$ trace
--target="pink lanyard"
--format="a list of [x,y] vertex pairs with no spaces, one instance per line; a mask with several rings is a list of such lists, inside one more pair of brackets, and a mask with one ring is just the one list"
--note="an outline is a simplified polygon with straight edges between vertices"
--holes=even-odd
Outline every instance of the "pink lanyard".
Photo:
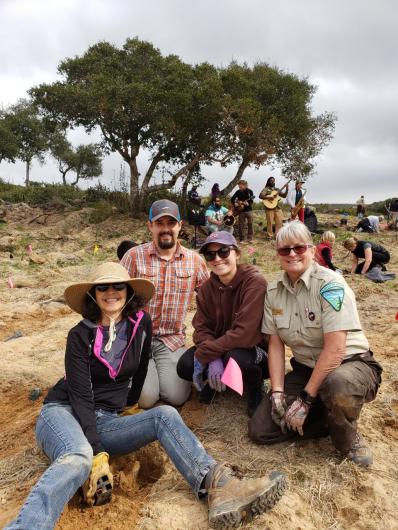
[[122,357],[117,370],[114,369],[108,362],[108,361],[101,356],[101,351],[103,340],[103,326],[99,325],[97,329],[96,336],[93,349],[93,353],[101,363],[102,363],[108,368],[110,377],[113,379],[115,379],[120,371],[122,365],[126,354],[137,332],[138,326],[144,315],[144,311],[139,311],[137,314],[137,319],[134,321],[131,317],[127,317],[134,325],[133,331],[129,341],[122,355]]

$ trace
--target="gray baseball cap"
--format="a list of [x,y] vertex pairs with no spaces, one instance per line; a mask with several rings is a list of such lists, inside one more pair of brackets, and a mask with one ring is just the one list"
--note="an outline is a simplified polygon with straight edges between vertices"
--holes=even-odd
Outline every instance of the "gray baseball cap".
[[169,216],[173,218],[179,222],[181,219],[178,205],[170,200],[165,199],[161,199],[154,202],[151,207],[149,211],[149,219],[151,222],[156,220],[164,216]]
[[217,231],[212,233],[208,236],[203,244],[200,248],[199,252],[202,253],[204,252],[207,245],[211,243],[216,243],[227,246],[233,246],[236,248],[238,248],[237,242],[235,238],[231,233],[224,231]]

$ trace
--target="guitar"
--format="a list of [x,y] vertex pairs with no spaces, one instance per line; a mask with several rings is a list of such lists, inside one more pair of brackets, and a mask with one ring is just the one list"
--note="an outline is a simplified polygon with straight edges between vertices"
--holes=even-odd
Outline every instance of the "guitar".
[[279,194],[279,193],[284,192],[283,191],[293,179],[291,178],[281,189],[277,189],[273,191],[269,194],[271,196],[262,200],[264,205],[266,209],[275,209],[277,206],[280,199]]
[[245,206],[244,201],[238,200],[236,200],[233,206],[233,215],[237,215],[243,211],[246,205]]

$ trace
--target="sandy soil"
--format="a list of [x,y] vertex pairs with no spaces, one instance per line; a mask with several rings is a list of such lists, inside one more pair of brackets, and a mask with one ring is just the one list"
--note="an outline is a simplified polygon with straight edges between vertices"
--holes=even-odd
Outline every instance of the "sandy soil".
[[[63,213],[29,223],[41,210],[18,205],[9,208],[5,223],[0,226],[0,354],[3,361],[0,376],[2,395],[0,406],[0,528],[15,516],[28,492],[48,464],[46,457],[35,447],[34,424],[46,391],[63,373],[63,358],[66,333],[80,319],[66,307],[62,300],[63,290],[70,282],[81,278],[93,263],[115,258],[115,250],[120,240],[132,237],[139,241],[147,239],[143,223],[121,217],[92,226],[87,224],[87,211]],[[398,322],[393,319],[398,310],[398,280],[379,285],[359,277],[347,277],[357,296],[360,315],[373,350],[384,367],[383,383],[376,401],[364,407],[359,426],[373,448],[375,461],[371,470],[362,470],[339,458],[329,439],[288,444],[264,448],[250,443],[246,433],[246,401],[230,393],[220,396],[209,407],[199,404],[194,394],[181,412],[187,423],[197,434],[213,457],[235,466],[236,471],[254,477],[280,468],[289,476],[289,490],[275,509],[259,518],[248,527],[274,530],[351,529],[369,530],[398,528],[398,474],[396,464],[398,460],[398,389],[397,348]],[[84,508],[77,493],[64,512],[56,528],[64,530],[79,528],[102,530],[136,528],[150,530],[208,529],[206,504],[197,502],[187,486],[157,445],[153,444],[136,454],[111,461],[115,476],[115,492],[111,504],[93,509]],[[243,258],[250,262],[254,259],[269,279],[278,272],[273,245],[264,241],[263,220],[260,212],[256,217],[256,237],[251,249],[245,244]],[[397,234],[389,233],[376,236],[392,253],[391,270],[398,272]],[[344,268],[349,267],[350,258],[337,242],[335,253],[337,262]],[[329,228],[338,224],[338,217],[318,216]],[[42,395],[35,401],[29,399],[30,392],[38,387]],[[189,346],[194,305],[187,319]],[[10,272],[15,288],[11,290],[6,283]],[[347,234],[337,229],[338,243]],[[93,250],[95,243],[101,243],[100,251],[94,255]],[[30,256],[25,247],[31,243],[34,253]],[[22,336],[10,340],[18,331]]]

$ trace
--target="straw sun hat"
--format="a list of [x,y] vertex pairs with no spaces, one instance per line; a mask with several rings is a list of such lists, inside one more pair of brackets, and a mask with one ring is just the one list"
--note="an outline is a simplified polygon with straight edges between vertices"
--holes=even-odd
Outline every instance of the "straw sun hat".
[[66,288],[64,295],[66,302],[70,308],[80,314],[82,313],[84,300],[89,290],[94,286],[100,284],[126,283],[131,286],[137,296],[142,297],[147,303],[153,295],[155,290],[154,284],[148,280],[139,278],[131,279],[126,269],[121,264],[110,262],[106,262],[96,267],[90,274],[88,281],[80,283],[73,284]]

